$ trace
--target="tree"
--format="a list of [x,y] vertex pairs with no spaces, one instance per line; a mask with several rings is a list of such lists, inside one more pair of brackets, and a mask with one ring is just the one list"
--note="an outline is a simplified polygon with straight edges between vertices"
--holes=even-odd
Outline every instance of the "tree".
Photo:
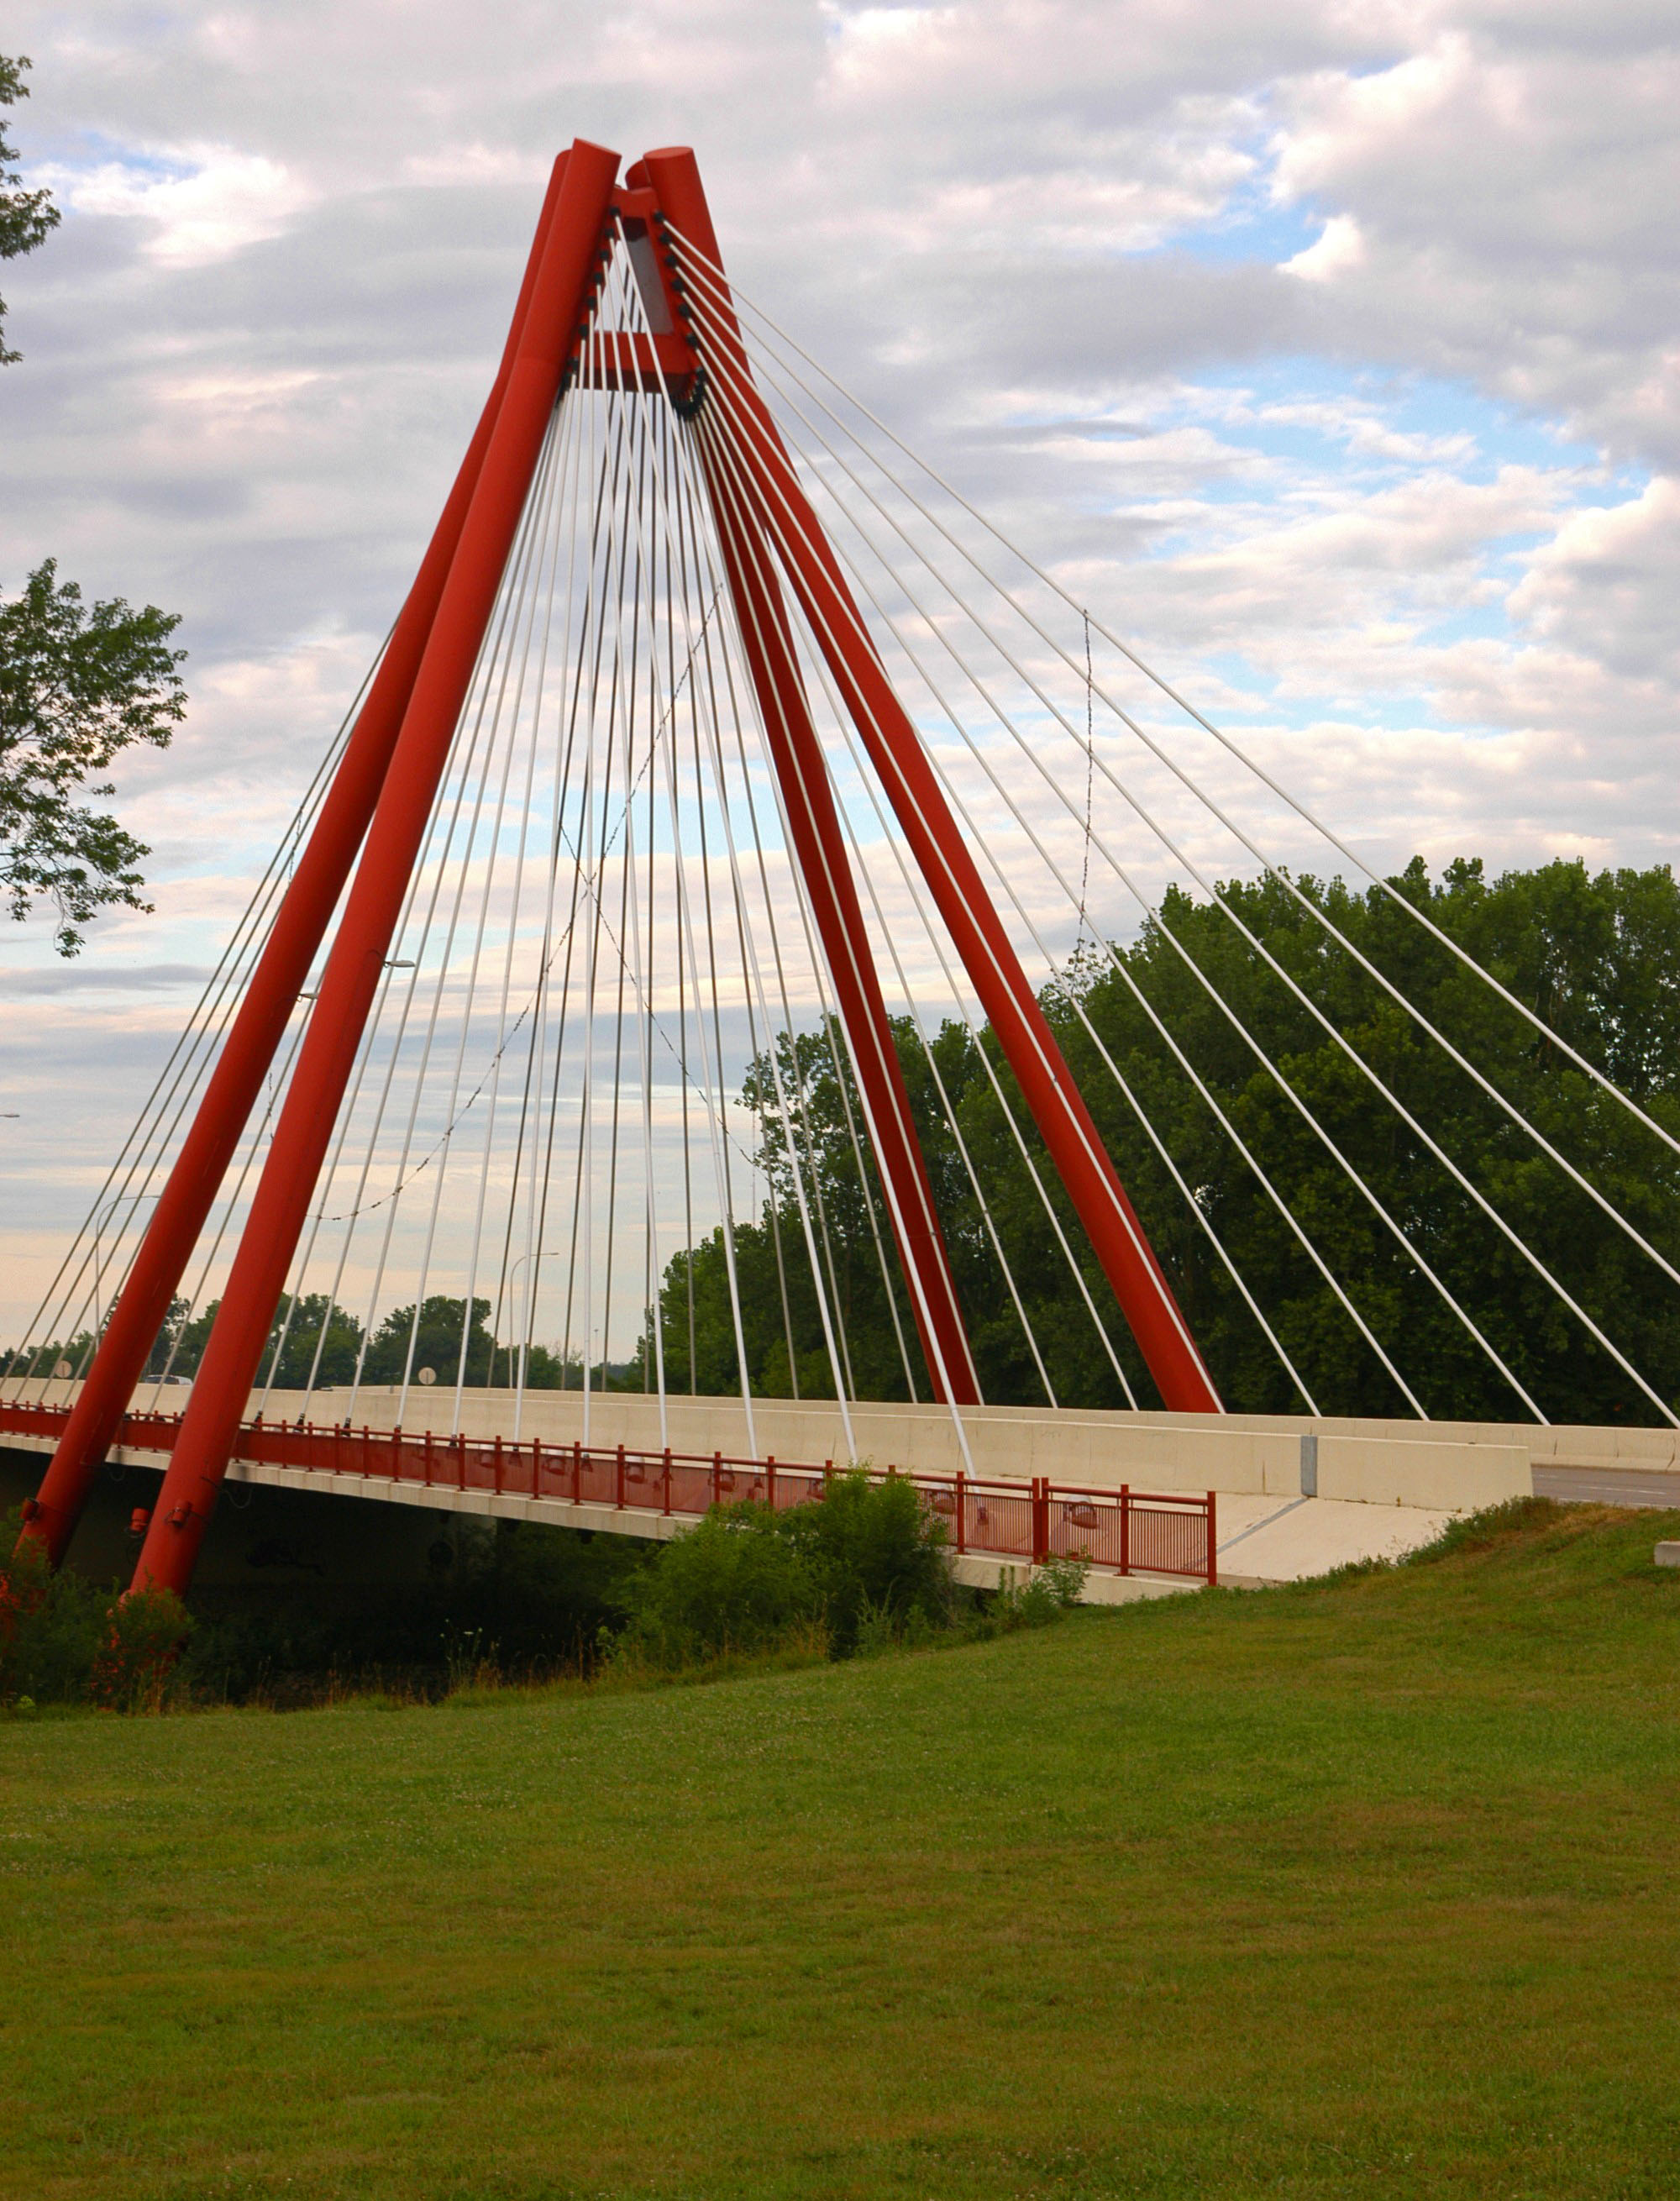
[[[0,261],[18,258],[37,249],[62,218],[46,189],[23,190],[21,173],[9,165],[19,158],[17,150],[6,138],[4,118],[0,116]],[[30,95],[21,74],[32,67],[28,56],[9,57],[0,54],[0,110]],[[4,337],[5,302],[0,297],[0,365],[15,363],[21,355],[7,348]]]
[[[37,900],[50,900],[56,911],[55,944],[61,955],[73,956],[85,942],[81,928],[108,907],[149,910],[138,865],[150,851],[109,815],[78,799],[112,794],[112,784],[101,778],[120,753],[138,743],[166,748],[185,711],[185,688],[177,670],[186,654],[168,646],[179,619],[149,604],[137,613],[120,597],[85,606],[76,584],[56,582],[56,562],[48,558],[28,577],[19,598],[0,601],[0,883],[15,920],[23,921]],[[45,190],[23,191],[15,150],[0,133],[0,258],[14,258],[37,249],[61,218]],[[21,79],[28,59],[0,56],[0,110],[28,94]],[[4,302],[0,300],[0,365],[18,359],[3,341]]]
[[417,1324],[414,1303],[391,1310],[369,1337],[361,1379],[368,1384],[398,1384],[426,1365],[433,1368],[439,1385],[453,1386],[463,1365],[463,1341],[465,1338],[464,1380],[468,1386],[482,1387],[489,1382],[498,1348],[486,1325],[492,1306],[488,1298],[473,1297],[469,1324],[464,1300],[441,1294],[428,1296],[421,1306]]
[[[1657,1410],[1342,1048],[1344,1039],[1668,1401],[1680,1400],[1680,1292],[1382,989],[1312,913],[1326,916],[1669,1260],[1680,1267],[1680,1165],[1674,1153],[1400,909],[1388,894],[1307,878],[1224,883],[1216,905],[1171,889],[1131,945],[1078,954],[1040,999],[1228,1405],[1252,1412],[1299,1412],[1303,1401],[1201,1224],[1209,1222],[1324,1412],[1405,1415],[1410,1406],[1186,1071],[1190,1065],[1433,1417],[1525,1419],[1521,1400],[1265,1067],[1245,1028],[1521,1383],[1555,1421],[1654,1423]],[[914,1028],[894,1031],[985,1397],[993,1403],[1042,1403],[1045,1393],[990,1240],[996,1228],[1059,1403],[1120,1407],[1126,1394],[1057,1238],[1060,1228],[1139,1402],[1156,1395],[990,1031],[947,1024],[931,1050],[986,1202],[983,1213]],[[1572,1047],[1680,1137],[1680,891],[1667,868],[1598,873],[1562,860],[1489,882],[1478,860],[1460,860],[1435,882],[1418,860],[1391,883]],[[825,1368],[819,1311],[795,1209],[790,1153],[802,1156],[860,1397],[906,1395],[874,1236],[884,1241],[918,1389],[927,1396],[872,1162],[861,1177],[843,1112],[857,1100],[819,1034],[778,1039],[779,1086],[762,1056],[745,1083],[777,1208],[736,1228],[736,1261],[749,1378],[756,1392],[785,1394],[790,1328],[796,1368]],[[670,1263],[660,1294],[668,1382],[687,1388],[690,1326],[700,1390],[739,1387],[722,1235]],[[1119,1071],[1195,1196],[1193,1211],[1116,1082]],[[1235,917],[1325,1016],[1327,1031],[1251,947]],[[1007,1095],[1044,1189],[1041,1197],[997,1096]],[[786,1292],[774,1255],[780,1225]]]
[[164,748],[185,712],[185,689],[175,667],[185,655],[167,647],[179,619],[150,605],[136,613],[120,598],[85,606],[75,583],[56,584],[56,563],[50,559],[29,576],[19,599],[0,602],[0,877],[15,920],[23,921],[36,898],[49,898],[56,908],[55,944],[62,956],[74,956],[83,943],[82,926],[109,906],[150,911],[138,863],[150,852],[114,818],[78,802],[78,795],[109,795],[113,785],[93,777],[108,770],[119,752],[139,742]]

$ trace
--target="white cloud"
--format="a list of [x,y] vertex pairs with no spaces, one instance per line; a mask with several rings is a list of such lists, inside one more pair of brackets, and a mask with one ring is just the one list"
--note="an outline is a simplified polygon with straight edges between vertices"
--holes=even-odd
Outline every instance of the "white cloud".
[[147,225],[143,249],[147,257],[163,267],[194,268],[219,261],[277,234],[314,198],[310,189],[278,161],[225,146],[183,146],[149,151],[144,160],[108,161],[81,170],[50,164],[42,169],[44,179],[69,208],[82,214],[138,220]]
[[1350,215],[1338,214],[1330,218],[1315,242],[1281,263],[1282,272],[1313,282],[1326,283],[1364,265],[1367,256],[1366,240],[1356,221]]
[[[114,921],[88,958],[192,968],[207,962],[403,591],[488,382],[550,156],[573,131],[620,147],[696,141],[740,282],[981,503],[1384,861],[1480,849],[1501,863],[1561,852],[1642,862],[1674,853],[1680,760],[1680,347],[1672,209],[1680,195],[1680,56],[1670,12],[1626,0],[1513,7],[1503,1],[955,0],[941,6],[848,8],[837,0],[509,0],[494,22],[440,1],[278,0],[259,9],[188,0],[15,0],[7,39],[38,64],[15,134],[68,209],[62,230],[6,276],[9,333],[26,355],[0,378],[9,479],[0,530],[0,584],[51,551],[86,588],[182,610],[194,712],[175,748],[124,779],[137,830],[157,845],[158,917]],[[125,1094],[180,1007],[161,983],[100,1024],[73,990],[32,1061],[45,1091],[54,1060],[116,1065]],[[32,929],[13,929],[0,959],[25,977],[50,966]]]

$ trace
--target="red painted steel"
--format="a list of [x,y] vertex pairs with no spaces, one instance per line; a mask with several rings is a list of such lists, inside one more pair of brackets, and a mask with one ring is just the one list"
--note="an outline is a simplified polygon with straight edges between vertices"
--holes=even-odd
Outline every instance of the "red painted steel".
[[600,278],[599,247],[618,165],[617,156],[580,140],[571,148],[508,379],[314,1008],[137,1571],[134,1584],[185,1588],[220,1487],[339,1106],[569,355]]
[[[778,545],[784,572],[873,762],[920,869],[1167,1407],[1175,1411],[1222,1412],[1221,1403],[1166,1279],[957,828],[916,731],[897,700],[834,555],[753,379],[738,326],[719,276],[708,273],[702,361],[727,390],[733,420],[717,428],[731,437],[740,475],[736,491],[750,502],[756,526]],[[720,270],[721,257],[692,152],[673,149],[648,155],[629,180],[645,175],[670,223]]]
[[[323,1157],[551,408],[598,285],[616,157],[581,141],[556,165],[502,373],[179,1164],[25,1529],[59,1553],[156,1330],[339,893],[372,807],[373,822],[266,1167],[134,1579],[185,1587],[231,1447]],[[1219,1402],[753,381],[727,300],[708,309],[711,332],[699,348],[683,285],[661,264],[666,306],[651,339],[614,339],[614,379],[625,384],[687,367],[690,402],[720,364],[745,426],[733,430],[725,463],[714,434],[698,438],[740,619],[784,799],[832,969],[922,1341],[937,1391],[963,1402],[978,1396],[965,1329],[811,716],[776,563],[785,572],[1168,1405],[1218,1412]],[[691,153],[681,149],[648,155],[615,202],[637,232],[670,218],[716,264],[718,246]],[[1041,1557],[1052,1547],[1048,1485],[1031,1493],[1031,1549]],[[960,1487],[950,1504],[966,1541],[971,1498]]]
[[[826,765],[811,714],[759,497],[749,505],[708,438],[696,444],[737,615],[798,864],[828,962],[934,1396],[942,1402],[979,1404],[981,1394],[957,1292],[873,959]],[[692,155],[684,150],[649,153],[631,176],[645,172],[660,199],[684,229],[699,220],[711,232]],[[685,310],[679,296],[669,294],[673,318],[679,323]],[[742,378],[749,373],[744,349],[731,363]]]
[[[1216,1582],[1216,1494],[1150,1494],[1051,1482],[928,1475],[896,1468],[870,1473],[872,1482],[903,1476],[916,1486],[957,1552],[1036,1563],[1058,1557],[1077,1557],[1105,1571],[1143,1573]],[[483,1492],[630,1511],[701,1517],[714,1505],[755,1501],[779,1511],[822,1500],[834,1464],[812,1464],[573,1444],[566,1466],[539,1445],[455,1437],[444,1447],[455,1459],[449,1482],[461,1492]],[[434,1488],[440,1480],[433,1437],[361,1430],[360,1459],[347,1467],[342,1448],[346,1426],[265,1424],[260,1417],[237,1430],[232,1450],[240,1460],[335,1477]],[[130,1412],[118,1423],[115,1442],[132,1450],[167,1454],[179,1446],[185,1417]],[[48,1437],[63,1427],[67,1408],[0,1405],[0,1432]]]
[[496,378],[444,508],[185,1140],[97,1347],[71,1420],[44,1478],[22,1534],[44,1546],[53,1564],[61,1561],[119,1417],[127,1406],[264,1079],[373,814],[506,388],[564,172],[565,155],[555,162]]

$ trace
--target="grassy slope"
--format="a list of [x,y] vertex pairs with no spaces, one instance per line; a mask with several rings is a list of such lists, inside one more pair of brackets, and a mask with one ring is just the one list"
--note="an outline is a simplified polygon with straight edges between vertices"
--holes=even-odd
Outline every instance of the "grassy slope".
[[1680,2182],[1680,1577],[1648,1564],[1671,1518],[1575,1513],[1431,1564],[1307,1589],[1141,1605],[976,1648],[657,1693],[422,1710],[13,1722],[0,1729],[6,1941],[0,1993],[0,2195],[1026,2196],[1283,2194],[1669,2195]]

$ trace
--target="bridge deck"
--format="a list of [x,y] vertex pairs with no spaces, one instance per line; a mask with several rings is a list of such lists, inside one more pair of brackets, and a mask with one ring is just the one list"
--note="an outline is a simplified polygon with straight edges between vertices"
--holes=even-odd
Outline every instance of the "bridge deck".
[[[1430,1539],[1454,1511],[1530,1488],[1604,1502],[1673,1504],[1680,1494],[1665,1432],[1548,1430],[1232,1417],[1212,1427],[1203,1417],[972,1409],[963,1417],[974,1455],[1014,1467],[1060,1459],[1080,1477],[912,1472],[944,1501],[958,1576],[984,1587],[1032,1558],[1029,1537],[995,1533],[1013,1506],[1031,1506],[1037,1485],[1057,1531],[1053,1547],[1093,1552],[1087,1596],[1105,1601],[1200,1586],[1207,1572],[1166,1573],[1150,1566],[1141,1546],[1119,1571],[1113,1509],[1126,1478],[1148,1482],[1157,1511],[1180,1517],[1217,1491],[1212,1564],[1221,1581],[1239,1583],[1295,1579],[1362,1558],[1398,1557]],[[583,1420],[577,1394],[526,1394],[521,1443],[496,1445],[495,1424],[514,1419],[511,1394],[469,1391],[464,1417],[479,1432],[462,1448],[446,1438],[392,1432],[398,1394],[363,1391],[356,1403],[368,1419],[354,1431],[264,1421],[256,1440],[255,1417],[230,1474],[238,1482],[382,1500],[461,1515],[525,1519],[660,1539],[690,1523],[714,1497],[765,1494],[768,1459],[747,1463],[728,1451],[676,1460],[670,1508],[645,1479],[663,1473],[663,1454],[631,1441],[657,1433],[657,1402],[618,1393],[593,1401],[593,1421],[613,1441],[590,1446],[588,1478],[576,1487],[566,1470]],[[858,1441],[873,1443],[877,1464],[951,1456],[951,1418],[933,1408],[861,1405],[851,1410]],[[45,1406],[0,1408],[0,1442],[50,1451],[75,1386],[62,1383]],[[687,1437],[738,1441],[743,1429],[739,1400],[669,1401],[667,1426]],[[761,1435],[842,1436],[837,1408],[759,1401]],[[135,1417],[113,1460],[160,1470],[166,1463],[173,1417]],[[784,1496],[823,1472],[819,1464],[778,1462]],[[1315,1445],[1318,1495],[1302,1491],[1303,1436]],[[1081,1536],[1064,1509],[1084,1503],[1098,1516]],[[732,1480],[727,1490],[706,1482],[714,1464]],[[1142,1490],[1133,1495],[1133,1523],[1148,1518]],[[626,1441],[625,1487],[616,1482],[619,1440]],[[303,1403],[270,1394],[270,1413]],[[1557,1459],[1565,1444],[1585,1458]],[[1200,1490],[1181,1488],[1197,1469]]]

